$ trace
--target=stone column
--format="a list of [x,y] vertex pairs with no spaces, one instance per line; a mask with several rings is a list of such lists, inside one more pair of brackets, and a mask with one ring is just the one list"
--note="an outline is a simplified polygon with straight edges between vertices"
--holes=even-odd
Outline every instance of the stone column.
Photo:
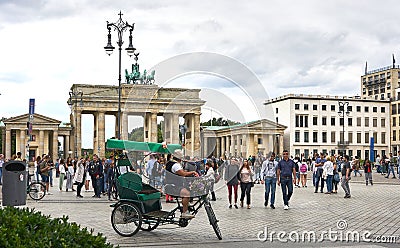
[[125,112],[122,112],[121,115],[122,120],[122,124],[121,129],[122,129],[121,134],[121,139],[126,140],[128,140],[128,119],[129,115]]
[[199,156],[200,154],[200,114],[194,114],[193,119],[193,132],[192,136],[193,144],[193,148],[194,156]]
[[25,130],[19,130],[20,134],[20,139],[19,144],[20,146],[19,151],[17,149],[17,152],[22,152],[22,158],[24,158],[26,153],[25,150],[26,143]]
[[5,158],[10,159],[12,155],[11,152],[12,148],[11,150],[11,130],[7,129],[6,128],[5,137],[6,135],[5,140],[6,140],[5,144],[6,142],[6,147]]
[[117,113],[113,116],[115,116],[115,128],[114,126],[115,134],[114,135],[115,139],[118,139],[118,114]]
[[77,153],[78,157],[80,157],[82,153],[81,151],[82,147],[81,130],[81,111],[76,111],[77,115],[76,120],[77,118],[76,131],[76,145]]
[[220,142],[221,144],[220,139],[222,138],[216,137],[216,150],[215,148],[216,156],[217,158],[221,157],[221,151]]
[[57,129],[53,131],[52,149],[52,158],[54,162],[55,162],[55,161],[58,157],[58,131]]
[[1,153],[4,154],[7,152],[5,150],[6,146],[6,131],[7,130],[3,129],[2,136],[2,148]]
[[229,135],[227,136],[226,137],[226,147],[227,155],[229,156],[233,156],[231,145],[231,136]]
[[257,155],[255,150],[254,139],[254,134],[249,134],[249,132],[246,136],[246,144],[247,152],[246,150],[247,156],[248,157],[250,155]]
[[[98,154],[98,141],[99,125],[98,126],[99,120],[99,112],[94,112],[93,115],[93,121],[94,119],[93,126],[93,152],[94,154]],[[78,157],[80,157],[80,154],[78,154]]]
[[64,157],[65,159],[68,158],[70,149],[70,137],[71,136],[68,135],[64,136]]
[[151,125],[150,134],[150,142],[157,142],[158,135],[157,118],[157,113],[151,113],[150,116],[150,120],[151,122],[150,127]]
[[44,151],[44,131],[40,130],[39,133],[39,152],[38,156],[42,156],[45,152]]
[[283,132],[279,137],[279,151],[277,151],[281,154],[282,153],[284,148],[283,145]]
[[210,151],[208,145],[209,145],[208,142],[208,138],[206,137],[203,138],[204,142],[203,146],[204,152],[204,157],[208,157],[210,155]]
[[179,114],[177,113],[173,113],[172,115],[170,131],[171,133],[171,143],[175,144],[179,144],[180,143],[179,136]]
[[221,156],[224,156],[225,155],[226,147],[225,148],[226,143],[225,141],[226,137],[224,136],[222,136],[221,139],[221,151],[220,149]]
[[98,116],[97,121],[98,119],[98,126],[97,124],[98,130],[98,144],[97,144],[100,148],[99,156],[100,158],[104,158],[105,156],[105,113],[103,112],[98,112]]

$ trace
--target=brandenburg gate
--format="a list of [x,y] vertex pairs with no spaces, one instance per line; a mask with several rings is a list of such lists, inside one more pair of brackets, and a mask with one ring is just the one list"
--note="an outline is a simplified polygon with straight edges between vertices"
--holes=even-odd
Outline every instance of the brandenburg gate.
[[[179,116],[184,118],[186,133],[184,141],[185,149],[186,154],[191,156],[200,155],[200,120],[201,108],[205,102],[199,98],[200,89],[165,88],[152,84],[121,84],[121,140],[128,140],[128,117],[131,115],[144,117],[144,141],[149,142],[157,142],[157,116],[164,116],[163,139],[168,143],[180,143],[179,136]],[[118,109],[118,86],[102,85],[73,84],[71,88],[71,92],[79,93],[79,99],[70,100],[71,110],[71,121],[73,129],[70,141],[70,145],[73,154],[81,155],[82,143],[82,123],[81,119],[83,114],[90,114],[94,116],[93,148],[95,153],[99,152],[99,157],[105,157],[105,115],[115,115],[117,121]],[[115,131],[115,137],[117,137],[117,122],[116,120]]]

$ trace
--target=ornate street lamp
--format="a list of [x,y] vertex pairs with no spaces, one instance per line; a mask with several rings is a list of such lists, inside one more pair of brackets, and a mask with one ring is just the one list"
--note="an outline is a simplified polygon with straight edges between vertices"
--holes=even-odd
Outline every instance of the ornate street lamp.
[[69,104],[71,111],[71,115],[72,113],[72,109],[74,104],[75,105],[74,112],[74,117],[75,117],[74,121],[74,125],[72,125],[72,126],[74,133],[74,145],[75,157],[78,157],[77,140],[77,127],[76,129],[77,121],[77,112],[76,114],[77,107],[77,103],[79,98],[80,106],[82,106],[83,102],[82,103],[83,92],[79,90],[74,89],[69,92],[68,106]]
[[118,22],[113,23],[109,23],[107,20],[108,40],[107,44],[104,48],[107,54],[111,55],[114,49],[111,39],[111,31],[112,27],[117,33],[118,37],[117,43],[119,50],[119,67],[118,90],[118,107],[117,126],[118,130],[117,131],[117,138],[120,139],[121,137],[121,54],[123,42],[122,38],[125,31],[129,30],[129,46],[125,49],[130,57],[134,55],[135,49],[132,44],[132,33],[134,29],[134,23],[131,25],[126,22],[122,20],[122,14],[120,10]]
[[342,156],[346,155],[345,154],[345,150],[346,146],[344,139],[345,139],[345,116],[349,116],[350,115],[349,106],[349,102],[345,101],[340,101],[338,102],[339,106],[339,110],[338,113],[341,119],[342,117],[343,119],[343,126],[342,124],[343,129],[342,134],[343,132],[343,139],[341,143],[342,147]]

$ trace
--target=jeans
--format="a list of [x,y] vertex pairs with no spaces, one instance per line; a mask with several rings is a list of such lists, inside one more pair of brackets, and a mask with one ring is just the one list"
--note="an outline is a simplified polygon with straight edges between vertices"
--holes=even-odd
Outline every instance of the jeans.
[[255,181],[259,182],[261,179],[261,167],[257,167],[256,169],[255,167]]
[[49,170],[49,182],[52,187],[53,185],[53,170],[51,170],[53,169]]
[[97,178],[95,178],[95,189],[94,187],[95,195],[98,197],[100,197],[101,192],[102,188],[103,178],[101,177]]
[[325,181],[322,176],[323,172],[323,169],[318,168],[315,176],[315,192],[318,192],[319,183],[321,180],[321,192],[323,192],[324,185],[324,181]]
[[366,172],[365,175],[366,185],[368,185],[368,180],[372,186],[373,185],[372,174],[372,172]]
[[265,180],[265,201],[268,202],[270,191],[271,193],[271,197],[270,204],[273,205],[274,205],[275,201],[275,199],[276,183],[277,179],[272,177],[266,177]]
[[104,173],[104,181],[103,179],[104,184],[103,188],[103,192],[108,192],[107,188],[108,190],[107,177],[108,179],[107,173]]
[[361,172],[358,170],[354,170],[354,176],[356,177],[358,172],[358,175],[359,173],[361,177],[362,176]]
[[327,190],[328,192],[332,192],[333,190],[333,183],[332,185],[333,181],[333,175],[327,175],[327,180],[326,182],[327,186]]
[[350,177],[347,181],[345,177],[346,176],[342,176],[341,187],[342,185],[343,190],[344,190],[346,195],[350,195],[350,190],[349,183]]
[[244,200],[245,195],[246,195],[247,203],[247,205],[250,205],[250,198],[251,188],[251,184],[250,182],[248,183],[240,183],[241,189],[241,194],[240,201],[243,202]]
[[284,204],[285,205],[289,206],[289,202],[291,197],[293,193],[293,183],[292,178],[281,178],[281,180],[280,180],[282,192]]
[[394,167],[393,165],[389,165],[388,169],[388,173],[386,177],[388,178],[389,177],[391,172],[393,173],[393,177],[397,177],[395,176]]

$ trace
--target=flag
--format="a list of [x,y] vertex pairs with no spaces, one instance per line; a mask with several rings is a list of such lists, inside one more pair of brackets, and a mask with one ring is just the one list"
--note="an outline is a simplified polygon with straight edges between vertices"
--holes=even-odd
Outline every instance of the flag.
[[367,62],[366,60],[365,69],[365,74],[367,74]]
[[393,66],[394,68],[395,64],[395,59],[394,54],[392,54]]

